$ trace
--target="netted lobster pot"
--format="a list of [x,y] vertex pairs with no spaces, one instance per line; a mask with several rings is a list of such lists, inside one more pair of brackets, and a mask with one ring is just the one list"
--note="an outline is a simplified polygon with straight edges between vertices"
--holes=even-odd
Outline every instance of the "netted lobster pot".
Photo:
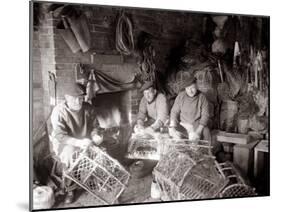
[[161,152],[161,148],[159,148],[159,140],[156,139],[151,136],[146,135],[142,135],[136,134],[137,135],[133,135],[131,139],[130,138],[127,152],[126,157],[130,159],[140,159],[159,160],[160,158]]
[[125,188],[128,182],[130,175],[122,165],[116,160],[111,157],[105,152],[101,150],[97,147],[93,146],[82,152],[76,152],[73,156],[73,165],[66,171],[65,176],[73,181],[90,193],[93,197],[95,201],[93,202],[97,205],[101,205],[114,204]]
[[165,201],[209,198],[216,197],[219,192],[223,189],[228,182],[227,178],[220,172],[219,172],[217,164],[214,159],[208,156],[202,154],[190,149],[186,148],[182,151],[172,151],[167,154],[162,158],[154,169],[154,177],[160,189],[161,199]]
[[[170,152],[175,151],[185,152],[186,151],[189,155],[190,157],[197,161],[201,160],[205,157],[212,157],[212,155],[211,151],[212,147],[209,141],[205,140],[201,140],[194,142],[187,139],[174,139],[168,138],[170,139],[161,139],[159,143],[161,156],[163,157],[164,156]],[[204,155],[204,157],[201,156]]]
[[[200,156],[200,160],[202,158],[201,155],[211,155],[211,146],[209,141],[201,140],[196,142],[192,142],[186,139],[174,139],[165,134],[158,134],[154,137],[146,135],[142,135],[136,134],[138,135],[133,135],[129,142],[128,148],[128,152],[126,155],[127,158],[134,159],[141,159],[160,160],[160,158],[164,156],[168,153],[172,151],[179,151],[177,150],[183,151],[184,149],[189,150],[189,154],[194,156],[191,157],[196,157],[196,155]],[[197,152],[199,154],[193,154],[193,152]]]
[[219,193],[218,197],[224,198],[231,197],[237,197],[256,196],[257,194],[254,188],[246,184],[244,178],[240,175],[239,171],[235,168],[233,164],[229,162],[225,162],[225,163],[219,163],[220,171],[229,179],[228,183],[223,190]]
[[228,186],[220,193],[220,197],[224,198],[231,197],[241,197],[256,196],[257,194],[253,188],[247,185],[243,184],[233,184],[229,186]]

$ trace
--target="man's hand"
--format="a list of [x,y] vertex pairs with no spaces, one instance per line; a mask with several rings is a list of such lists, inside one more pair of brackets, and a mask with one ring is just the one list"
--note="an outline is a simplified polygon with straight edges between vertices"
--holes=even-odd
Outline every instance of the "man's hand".
[[195,133],[199,135],[199,137],[201,137],[204,127],[204,126],[200,124],[197,128],[195,132]]
[[184,127],[187,131],[189,133],[193,133],[194,131],[193,125],[192,124],[180,122],[180,125]]
[[177,139],[181,139],[182,137],[180,133],[181,132],[179,132],[174,128],[176,127],[170,127],[169,130],[169,135],[174,138]]
[[94,134],[93,136],[92,134],[92,139],[94,143],[98,146],[103,142],[103,135]]
[[199,135],[195,132],[190,132],[189,135],[189,140],[194,141],[196,141],[200,139],[200,135]]
[[62,151],[59,156],[59,157],[61,161],[65,166],[67,168],[69,168],[72,164],[72,156],[75,151],[75,147],[70,145],[65,145]]
[[144,132],[151,135],[154,135],[155,131],[152,127],[148,127],[144,129]]
[[195,131],[194,131],[188,134],[192,134],[188,137],[191,137],[190,140],[195,141],[196,140],[200,140],[204,127],[204,126],[200,124]]
[[78,144],[81,149],[85,149],[91,145],[92,144],[92,140],[88,139],[89,138],[85,138],[80,140],[79,139]]
[[145,129],[143,125],[137,124],[136,124],[134,128],[134,132],[137,133],[142,133],[144,130]]

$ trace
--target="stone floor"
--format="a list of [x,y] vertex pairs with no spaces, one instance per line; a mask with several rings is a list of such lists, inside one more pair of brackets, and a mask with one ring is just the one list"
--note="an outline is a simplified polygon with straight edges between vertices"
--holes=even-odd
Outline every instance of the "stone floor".
[[[152,171],[157,163],[155,161],[143,160],[142,166],[141,170],[135,167],[136,161],[132,160],[126,160],[123,158],[119,158],[120,156],[124,156],[124,147],[123,151],[119,151],[119,150],[115,148],[111,149],[109,147],[108,153],[113,157],[120,161],[124,166],[130,173],[131,177],[128,183],[127,187],[119,197],[115,204],[121,205],[123,204],[140,203],[153,202],[157,202],[162,201],[157,199],[152,199],[150,195],[151,191],[152,175]],[[70,208],[92,206],[98,206],[98,205],[93,196],[86,191],[81,189],[76,192],[76,196],[75,201],[71,204],[64,204],[64,200],[63,196],[56,198],[56,203],[53,208]],[[263,189],[263,191],[261,187],[260,191],[266,195],[269,193],[268,189]],[[256,184],[260,185],[264,185],[264,182],[260,183],[260,181]]]

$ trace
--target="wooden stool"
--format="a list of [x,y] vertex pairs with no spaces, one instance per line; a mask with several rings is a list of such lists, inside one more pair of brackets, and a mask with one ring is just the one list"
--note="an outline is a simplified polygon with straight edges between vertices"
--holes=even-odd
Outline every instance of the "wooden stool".
[[257,177],[259,173],[260,167],[263,167],[264,163],[264,153],[268,153],[268,144],[269,146],[268,140],[261,140],[255,148],[254,151],[254,175],[255,179]]

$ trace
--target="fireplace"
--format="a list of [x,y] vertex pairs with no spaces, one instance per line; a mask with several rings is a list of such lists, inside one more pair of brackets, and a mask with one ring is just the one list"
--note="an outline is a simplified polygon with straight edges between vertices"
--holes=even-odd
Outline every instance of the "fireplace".
[[126,125],[131,123],[131,96],[130,91],[122,91],[120,92],[106,93],[98,94],[95,99],[94,97],[93,104],[96,109],[97,113],[97,117],[101,127],[107,129],[107,128],[118,127],[122,125]]
[[93,103],[96,109],[97,114],[97,118],[102,129],[104,129],[104,144],[109,154],[119,160],[123,160],[125,152],[127,148],[128,141],[131,135],[132,131],[132,120],[131,116],[132,112],[132,101],[131,99],[132,91],[128,90],[126,91],[115,92],[109,93],[103,93],[99,94],[94,98]]

